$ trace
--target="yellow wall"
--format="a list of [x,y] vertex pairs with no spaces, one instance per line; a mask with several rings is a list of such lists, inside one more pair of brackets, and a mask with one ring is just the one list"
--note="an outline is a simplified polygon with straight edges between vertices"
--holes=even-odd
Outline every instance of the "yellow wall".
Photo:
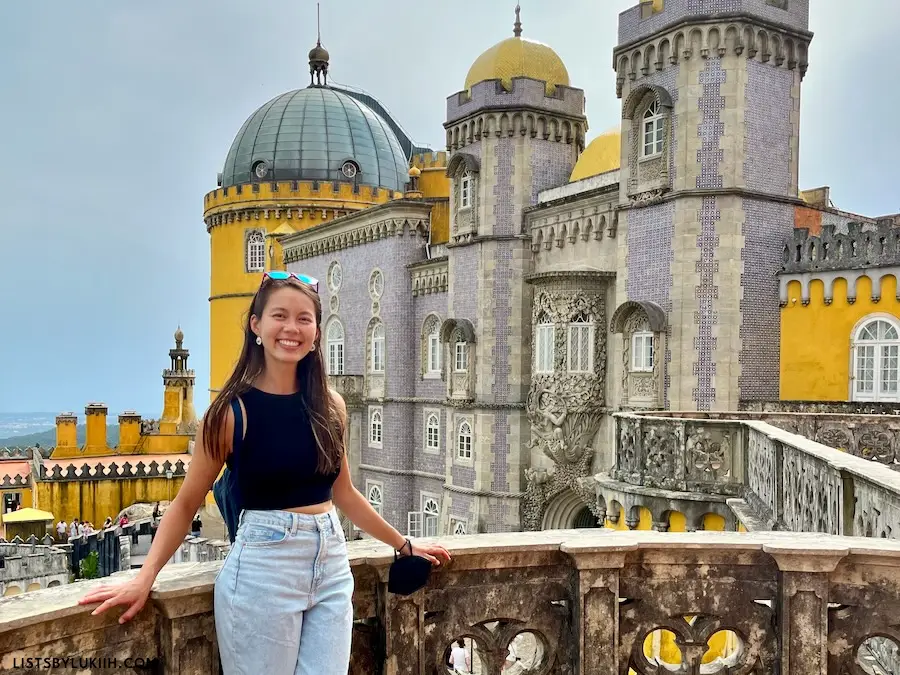
[[900,304],[897,300],[897,281],[893,276],[882,279],[880,302],[874,303],[871,299],[872,284],[868,277],[861,278],[857,283],[855,303],[851,304],[847,301],[847,282],[838,278],[834,283],[832,304],[824,304],[824,285],[821,280],[810,281],[810,303],[805,307],[802,302],[800,282],[789,282],[787,292],[788,296],[787,305],[781,310],[781,400],[796,400],[847,401],[850,395],[850,345],[854,326],[868,314],[887,313],[900,318]]
[[107,516],[115,517],[121,510],[138,502],[150,503],[174,499],[183,482],[183,477],[168,479],[162,477],[121,480],[60,481],[46,481],[37,483],[38,500],[42,505],[42,509],[53,513],[56,522],[63,518],[68,523],[74,518],[90,522],[96,527],[101,526]]
[[104,408],[104,413],[100,413],[92,411],[89,415],[86,411],[86,442],[81,455],[92,456],[106,454],[108,445],[107,442],[107,416]]
[[58,418],[56,425],[56,448],[70,447],[71,448],[77,448],[77,418],[73,417],[68,417],[63,419]]

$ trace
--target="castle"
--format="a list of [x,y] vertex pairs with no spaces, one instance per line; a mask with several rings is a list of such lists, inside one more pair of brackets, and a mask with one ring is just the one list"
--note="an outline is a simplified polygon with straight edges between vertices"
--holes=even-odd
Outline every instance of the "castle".
[[[613,465],[615,411],[646,409],[725,411],[782,399],[897,401],[898,304],[895,267],[900,256],[895,224],[842,212],[831,205],[826,188],[801,193],[798,183],[800,95],[811,43],[806,0],[652,0],[622,12],[612,60],[622,112],[621,126],[586,144],[585,96],[552,48],[524,37],[518,7],[513,34],[475,58],[462,89],[446,99],[445,150],[417,148],[383,106],[369,94],[328,85],[329,54],[319,42],[310,53],[310,85],[272,98],[249,117],[233,141],[216,189],[204,196],[204,219],[211,238],[211,395],[222,385],[239,352],[242,317],[263,271],[278,267],[322,279],[322,342],[332,380],[351,410],[351,460],[356,483],[376,509],[409,534],[470,533],[596,524],[584,478]],[[708,513],[698,526],[738,528],[737,518]]]

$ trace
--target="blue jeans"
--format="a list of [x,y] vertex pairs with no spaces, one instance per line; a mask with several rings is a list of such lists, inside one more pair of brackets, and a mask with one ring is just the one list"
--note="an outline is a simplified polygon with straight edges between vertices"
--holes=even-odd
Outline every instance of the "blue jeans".
[[346,675],[349,667],[353,614],[351,599],[354,583],[348,560],[346,541],[336,511],[332,510],[326,514],[309,515],[283,511],[244,510],[241,514],[235,541],[215,581],[214,610],[218,644],[224,675]]

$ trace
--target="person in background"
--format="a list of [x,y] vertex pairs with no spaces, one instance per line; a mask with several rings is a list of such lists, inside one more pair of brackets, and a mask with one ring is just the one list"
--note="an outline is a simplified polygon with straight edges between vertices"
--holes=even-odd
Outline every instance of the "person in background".
[[130,621],[145,605],[157,575],[183,542],[184,535],[227,461],[240,491],[241,512],[235,540],[214,584],[214,614],[223,675],[262,673],[269,675],[347,675],[349,664],[353,619],[352,594],[354,586],[346,542],[336,507],[361,530],[392,547],[397,555],[417,555],[438,566],[451,558],[440,544],[412,542],[386,522],[352,483],[345,445],[348,412],[341,396],[329,388],[321,346],[322,305],[316,280],[304,275],[274,271],[264,273],[247,313],[243,345],[235,369],[206,412],[195,437],[195,447],[186,477],[164,517],[139,574],[124,583],[93,588],[78,604],[98,604],[91,615],[97,615],[119,605],[126,607],[118,622]]
[[77,518],[74,518],[70,526],[69,534],[69,538],[72,539],[79,537],[79,523]]
[[57,537],[58,541],[65,541],[67,537],[66,538],[68,527],[68,525],[65,520],[60,520],[56,527]]
[[201,521],[199,512],[196,513],[191,525],[191,535],[197,537],[201,536],[202,521]]
[[152,514],[152,523],[157,523],[161,516],[160,507],[160,503],[157,501],[154,506]]
[[455,673],[470,673],[471,669],[470,659],[466,650],[464,640],[460,638],[456,642],[452,648],[449,661],[449,665]]
[[105,521],[103,527],[104,530],[109,528],[112,527],[113,523],[111,516],[108,516]]

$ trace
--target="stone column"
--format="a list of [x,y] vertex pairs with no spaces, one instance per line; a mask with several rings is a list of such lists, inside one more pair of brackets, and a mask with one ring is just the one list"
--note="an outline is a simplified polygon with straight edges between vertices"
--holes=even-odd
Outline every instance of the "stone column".
[[843,557],[849,553],[849,549],[830,546],[806,544],[801,549],[787,542],[765,546],[764,550],[774,558],[781,572],[779,601],[781,660],[783,673],[793,675],[828,675],[828,622],[829,574],[833,572]]
[[619,572],[624,567],[626,552],[638,549],[637,544],[624,544],[620,546],[606,546],[600,549],[595,545],[574,543],[561,545],[561,550],[571,556],[578,571],[578,587],[577,608],[574,613],[577,648],[577,672],[587,675],[620,675],[619,653]]
[[[159,614],[159,652],[162,663],[162,674],[167,675],[218,675],[219,657],[213,610],[213,596],[211,587],[209,592],[184,594],[177,591],[160,590],[154,593],[153,602]],[[188,583],[206,580],[209,574],[199,565],[193,575],[189,572],[183,576]]]
[[376,604],[376,615],[382,617],[385,643],[384,660],[384,675],[417,675],[426,672],[424,648],[424,591],[420,590],[412,595],[404,597],[389,593],[387,587],[388,566],[379,570],[380,578],[378,586]]

